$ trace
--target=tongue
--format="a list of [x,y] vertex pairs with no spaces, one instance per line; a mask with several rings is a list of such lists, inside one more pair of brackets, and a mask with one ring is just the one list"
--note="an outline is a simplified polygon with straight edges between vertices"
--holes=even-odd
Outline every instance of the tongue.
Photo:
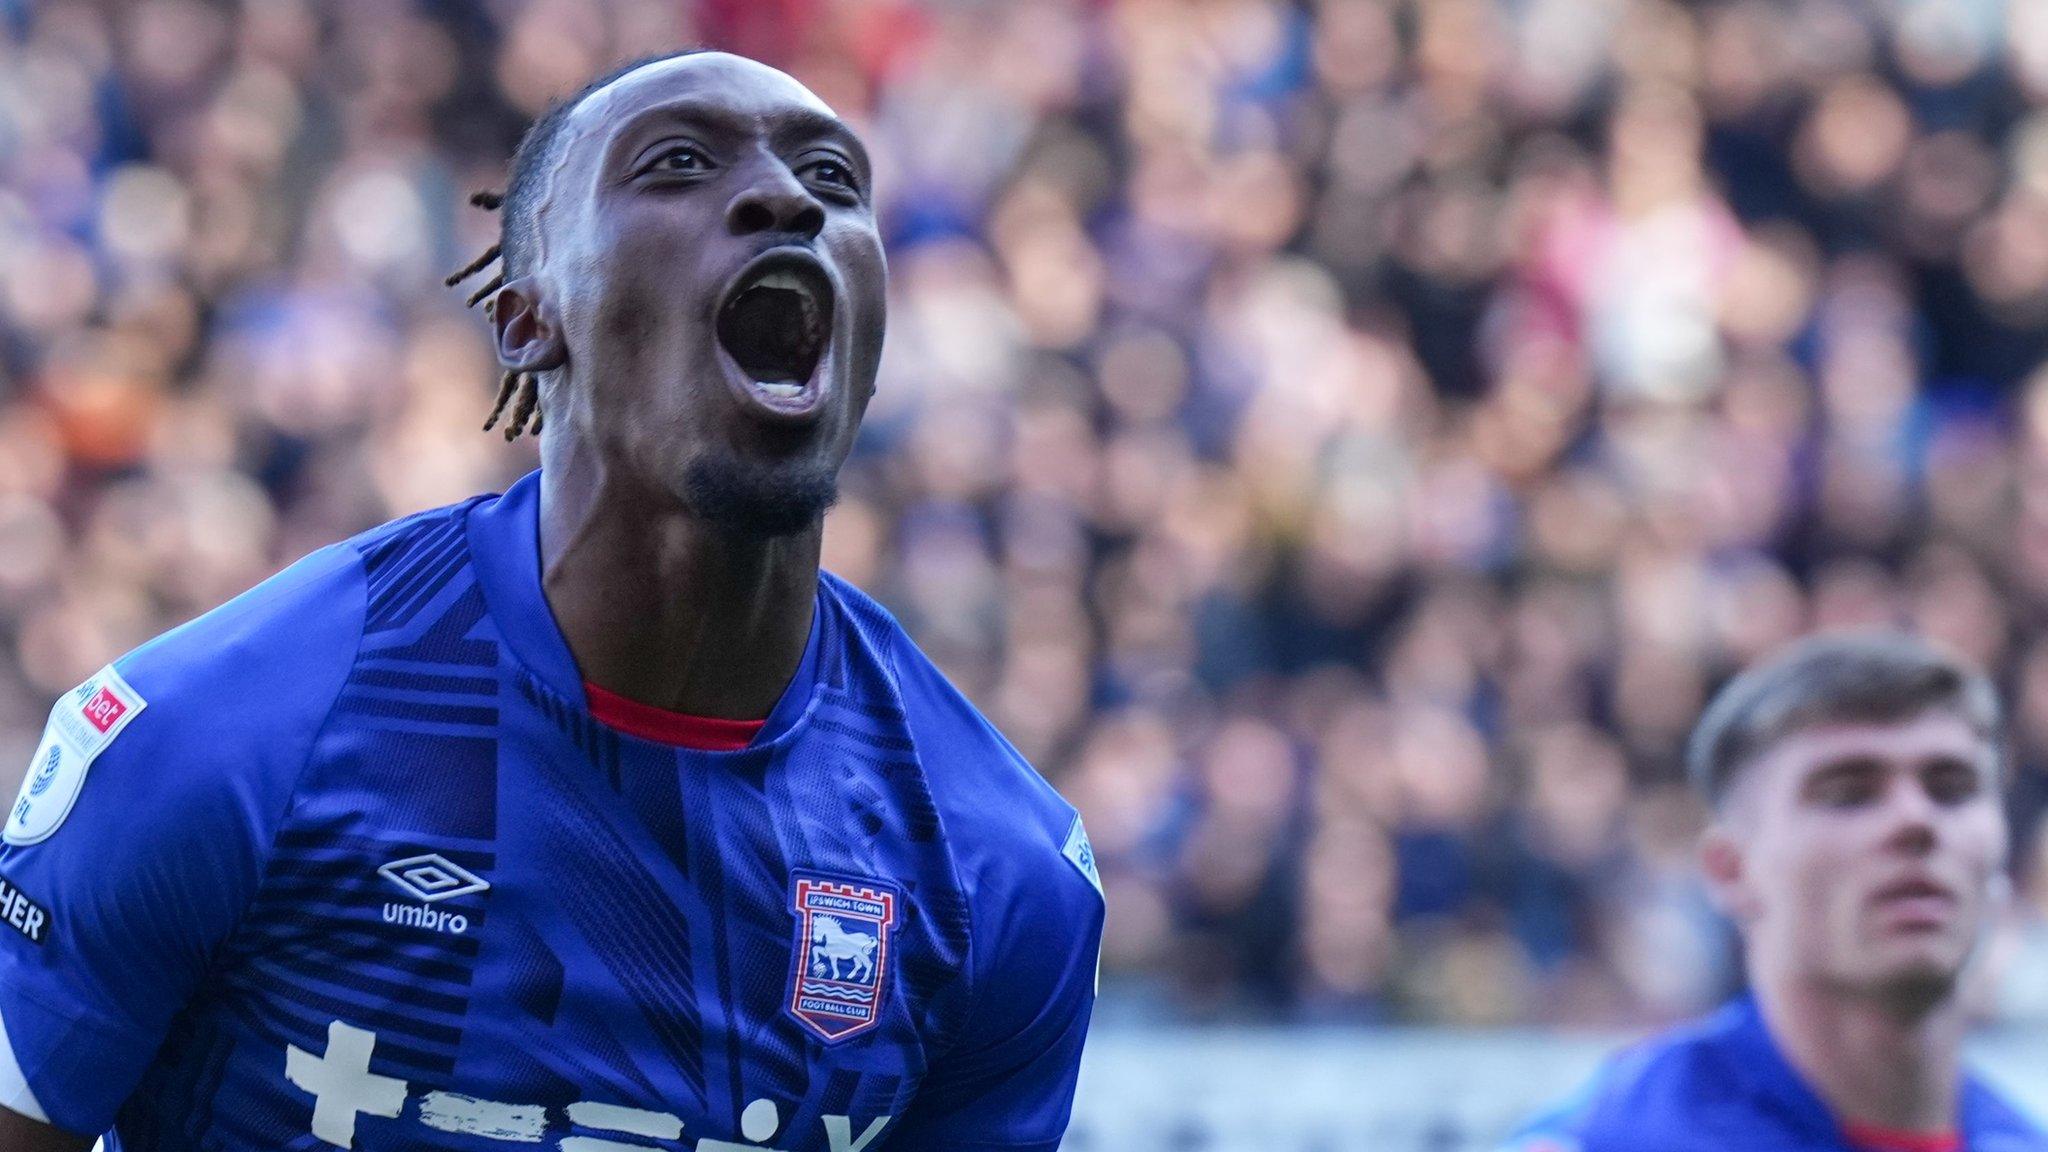
[[719,336],[736,362],[756,380],[765,383],[802,382],[816,365],[806,321],[806,305],[800,293],[786,289],[758,287],[746,291],[727,307],[719,325]]

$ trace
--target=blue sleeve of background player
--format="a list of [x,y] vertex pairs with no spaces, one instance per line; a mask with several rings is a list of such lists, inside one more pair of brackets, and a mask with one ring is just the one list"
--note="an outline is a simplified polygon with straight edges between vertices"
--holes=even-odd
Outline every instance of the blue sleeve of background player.
[[1526,1123],[1498,1147],[1497,1152],[1591,1152],[1592,1147],[1588,1142],[1587,1110],[1583,1107],[1565,1106],[1557,1108]]
[[234,601],[136,650],[60,698],[7,819],[0,860],[0,1105],[77,1134],[103,1133],[139,1081],[254,893],[273,834],[316,733],[352,661],[361,630],[362,579],[353,549],[337,547],[316,554]]
[[1058,1147],[1070,1116],[1082,1051],[1094,999],[1105,908],[1090,849],[1077,816],[907,640],[898,654],[899,677],[921,752],[945,749],[932,763],[933,789],[954,839],[974,842],[960,860],[972,912],[971,1009],[963,1033],[949,1049],[936,1055],[909,1109],[890,1134],[890,1152],[1050,1152]]
[[[1674,1136],[1683,1144],[1694,1119],[1675,1109],[1672,1103],[1692,1098],[1695,1086],[1687,1044],[1672,1044],[1663,1036],[1608,1056],[1578,1089],[1526,1122],[1497,1148],[1499,1152],[1651,1152],[1675,1147]],[[1730,1101],[1738,1099],[1731,1087],[1719,1094]]]

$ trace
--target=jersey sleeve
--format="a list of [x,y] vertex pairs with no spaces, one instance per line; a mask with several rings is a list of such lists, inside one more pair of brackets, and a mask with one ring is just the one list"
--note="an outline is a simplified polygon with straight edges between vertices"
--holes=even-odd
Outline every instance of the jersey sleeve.
[[[1698,1091],[1691,1075],[1690,1048],[1682,1036],[1664,1036],[1649,1040],[1607,1056],[1577,1088],[1532,1117],[1497,1147],[1496,1152],[1656,1152],[1674,1147],[1673,1135],[1687,1148],[1702,1117],[1681,1103]],[[1740,1098],[1734,1086],[1709,1086],[1707,1096],[1733,1100]]]
[[971,999],[965,1026],[949,1047],[933,1055],[925,1078],[888,1144],[892,1152],[1050,1152],[1057,1147],[1069,1121],[1095,990],[1105,906],[1091,851],[1078,816],[906,639],[897,655],[899,680],[920,749],[947,747],[947,764],[931,773],[950,838],[967,843],[959,860],[973,924],[970,948]]
[[[1590,1152],[1595,1147],[1594,1122],[1608,1093],[1617,1060],[1611,1055],[1575,1090],[1527,1120],[1496,1148],[1496,1152]],[[1649,1117],[1643,1117],[1642,1133],[1650,1130]]]
[[144,1073],[254,894],[272,838],[320,723],[340,689],[361,633],[362,582],[353,551],[329,548],[226,605],[123,657],[56,702],[0,841],[0,1070],[0,1105],[77,1134],[103,1133]]
[[1560,1109],[1527,1122],[1504,1142],[1497,1147],[1497,1152],[1586,1152],[1584,1125],[1579,1113]]
[[1096,971],[1105,908],[1097,891],[1059,856],[1049,854],[1048,872],[1006,901],[977,900],[976,915],[995,923],[976,927],[973,1005],[964,1036],[935,1060],[890,1146],[909,1152],[967,1152],[1056,1150],[1070,1115],[1084,1042],[1095,997]]

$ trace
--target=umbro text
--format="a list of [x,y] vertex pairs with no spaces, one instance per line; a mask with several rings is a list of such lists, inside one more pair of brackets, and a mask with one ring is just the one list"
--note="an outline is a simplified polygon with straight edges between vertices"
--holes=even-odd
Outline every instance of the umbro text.
[[458,935],[466,932],[469,922],[467,917],[458,913],[450,913],[424,906],[394,902],[383,905],[383,920],[388,923],[397,923]]

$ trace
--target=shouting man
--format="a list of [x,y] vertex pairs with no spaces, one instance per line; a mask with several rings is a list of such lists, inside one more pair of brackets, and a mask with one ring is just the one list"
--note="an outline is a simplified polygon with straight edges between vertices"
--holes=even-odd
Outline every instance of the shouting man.
[[1735,679],[1707,709],[1688,750],[1689,767],[1716,817],[1701,846],[1708,886],[1740,931],[1752,994],[1698,1025],[1655,1040],[1615,1059],[1577,1099],[1529,1126],[1509,1147],[1525,1152],[2043,1152],[2048,1140],[1960,1065],[1966,1013],[1959,994],[1968,963],[2004,898],[2009,828],[2002,803],[2000,707],[1987,678],[1915,639],[1879,634],[1813,638]]
[[501,272],[485,285],[513,432],[542,429],[542,468],[504,493],[417,515],[316,553],[248,594],[118,660],[59,701],[4,829],[0,896],[0,1152],[83,1149],[104,1132],[110,1149],[507,1148],[949,1152],[1055,1149],[1067,1120],[1092,999],[1103,906],[1085,833],[1069,808],[866,596],[819,569],[822,518],[876,382],[887,282],[864,148],[827,106],[788,75],[731,54],[692,52],[640,63],[603,78],[535,124],[518,149],[502,211]]

